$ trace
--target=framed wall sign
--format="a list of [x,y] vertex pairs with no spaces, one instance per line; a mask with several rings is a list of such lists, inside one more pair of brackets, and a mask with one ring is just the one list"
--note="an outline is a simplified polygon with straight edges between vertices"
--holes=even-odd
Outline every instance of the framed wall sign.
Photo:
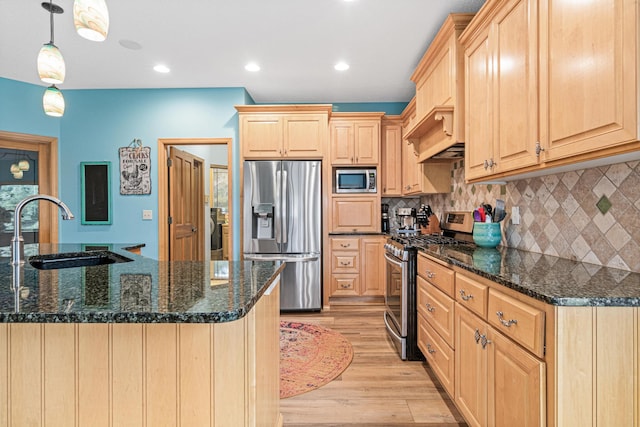
[[150,147],[143,147],[141,140],[135,138],[128,147],[123,147],[119,148],[120,175],[120,194],[125,195],[145,195],[151,193],[150,165]]
[[110,162],[81,162],[81,223],[87,225],[112,224],[112,219],[110,173]]

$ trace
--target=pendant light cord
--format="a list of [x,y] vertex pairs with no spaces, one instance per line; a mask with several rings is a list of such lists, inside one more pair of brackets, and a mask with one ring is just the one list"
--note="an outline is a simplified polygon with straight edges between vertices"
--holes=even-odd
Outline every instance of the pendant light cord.
[[54,26],[53,9],[52,0],[50,0],[49,10],[50,12],[50,32],[51,30],[50,37],[50,42],[53,46],[54,42]]

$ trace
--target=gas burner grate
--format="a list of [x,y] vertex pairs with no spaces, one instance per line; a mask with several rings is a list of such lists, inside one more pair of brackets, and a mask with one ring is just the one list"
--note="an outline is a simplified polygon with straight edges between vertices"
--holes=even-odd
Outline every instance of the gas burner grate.
[[469,242],[467,241],[456,239],[452,237],[440,235],[419,235],[415,236],[397,236],[395,239],[405,245],[419,248],[421,247],[425,247],[429,245],[450,245],[469,244]]

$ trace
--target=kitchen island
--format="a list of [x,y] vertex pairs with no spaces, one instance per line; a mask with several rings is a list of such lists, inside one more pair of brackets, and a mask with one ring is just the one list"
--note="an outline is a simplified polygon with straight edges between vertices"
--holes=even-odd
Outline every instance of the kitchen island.
[[0,386],[0,426],[53,425],[105,426],[206,425],[227,426],[282,425],[279,407],[279,276],[284,266],[277,262],[158,262],[130,252],[132,245],[62,245],[39,245],[25,249],[27,259],[31,256],[44,258],[51,254],[104,250],[131,261],[86,267],[38,270],[27,261],[20,269],[20,287],[12,289],[13,270],[8,258],[0,258]]

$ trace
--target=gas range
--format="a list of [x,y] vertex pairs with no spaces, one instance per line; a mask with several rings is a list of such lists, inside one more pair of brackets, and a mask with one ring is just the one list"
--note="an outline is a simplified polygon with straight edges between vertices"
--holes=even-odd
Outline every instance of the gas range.
[[417,232],[411,233],[404,232],[392,234],[385,246],[386,252],[392,254],[398,258],[403,259],[403,253],[411,248],[421,249],[431,245],[473,245],[472,233],[473,229],[473,216],[472,212],[467,212],[459,211],[457,212],[447,212],[444,217],[441,226],[442,234],[421,234]]

